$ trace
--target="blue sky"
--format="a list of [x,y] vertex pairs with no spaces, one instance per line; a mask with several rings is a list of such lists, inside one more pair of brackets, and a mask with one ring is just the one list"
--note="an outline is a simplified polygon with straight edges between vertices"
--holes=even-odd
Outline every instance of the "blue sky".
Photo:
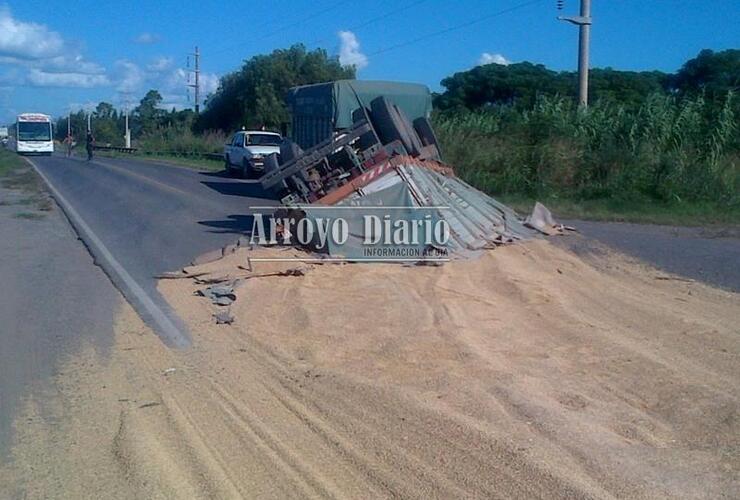
[[[269,2],[200,0],[196,2],[162,0],[143,2],[116,2],[80,0],[67,3],[31,0],[0,2],[0,122],[9,122],[17,112],[36,111],[57,115],[104,100],[119,105],[127,98],[136,103],[149,88],[159,88],[168,106],[188,107],[186,58],[196,44],[201,48],[205,90],[215,89],[219,76],[237,68],[245,58],[303,41],[309,48],[322,47],[346,61],[360,65],[359,78],[423,82],[438,91],[441,78],[484,62],[533,61],[557,70],[576,68],[577,27],[557,21],[556,0],[463,0],[456,2],[437,0],[312,0],[274,0]],[[740,0],[593,0],[592,67],[612,67],[620,69],[673,71],[703,48],[722,49],[740,47]],[[577,14],[578,0],[565,0],[564,14]],[[449,29],[438,36],[428,36]]]

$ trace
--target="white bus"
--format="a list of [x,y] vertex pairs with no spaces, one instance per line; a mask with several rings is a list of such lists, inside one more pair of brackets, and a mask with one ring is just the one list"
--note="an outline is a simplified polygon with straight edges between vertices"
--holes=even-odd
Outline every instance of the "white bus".
[[18,154],[38,154],[51,155],[54,150],[52,127],[52,121],[49,115],[38,113],[24,113],[17,116],[17,119],[11,133],[12,139],[11,149],[15,150]]

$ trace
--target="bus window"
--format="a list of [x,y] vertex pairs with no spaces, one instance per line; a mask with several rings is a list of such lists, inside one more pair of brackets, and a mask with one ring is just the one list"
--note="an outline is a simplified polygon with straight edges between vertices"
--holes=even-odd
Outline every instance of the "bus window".
[[39,122],[18,122],[18,130],[17,139],[21,141],[51,141],[51,128],[49,123]]

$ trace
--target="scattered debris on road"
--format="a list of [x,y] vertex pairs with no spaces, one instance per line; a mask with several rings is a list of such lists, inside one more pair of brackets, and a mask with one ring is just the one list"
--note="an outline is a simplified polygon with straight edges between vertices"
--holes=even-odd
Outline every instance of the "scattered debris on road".
[[234,318],[229,312],[225,311],[221,311],[213,315],[216,321],[216,324],[231,324],[234,322]]
[[215,286],[210,286],[206,288],[198,290],[196,293],[211,300],[214,304],[222,306],[227,306],[236,301],[236,295],[232,286],[226,285],[217,285]]

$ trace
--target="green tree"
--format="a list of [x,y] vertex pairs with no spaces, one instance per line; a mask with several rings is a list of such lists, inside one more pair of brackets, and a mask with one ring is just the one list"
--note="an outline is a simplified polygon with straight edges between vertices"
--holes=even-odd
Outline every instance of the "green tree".
[[115,109],[112,104],[105,102],[100,102],[95,109],[95,116],[99,118],[103,118],[105,119],[109,118],[114,119],[116,118],[116,114]]
[[159,107],[163,99],[160,93],[156,90],[151,89],[147,92],[145,96],[141,99],[139,104],[134,110],[135,123],[134,130],[137,136],[155,131],[161,124],[167,113]]
[[491,64],[481,65],[467,71],[456,73],[452,76],[444,79],[441,83],[446,90],[435,99],[435,106],[442,110],[461,109],[476,109],[491,105],[516,104],[530,108],[534,103],[538,94],[558,94],[560,82],[557,73],[546,68],[542,65],[524,62],[510,65]]
[[674,77],[673,85],[677,90],[689,93],[705,93],[710,97],[721,97],[729,91],[736,91],[740,89],[740,49],[730,49],[718,52],[706,49],[700,52],[697,57],[687,61]]
[[[577,73],[552,71],[541,65],[525,62],[510,65],[490,64],[479,66],[467,71],[454,74],[441,82],[446,91],[435,97],[435,106],[442,110],[468,109],[473,110],[493,105],[515,105],[520,108],[530,109],[540,95],[553,96],[557,95],[575,98],[577,91]],[[609,68],[593,69],[590,73],[590,93],[593,101],[604,99],[612,100],[631,108],[640,105],[645,97],[655,92],[663,92],[668,85],[669,75],[657,71],[649,72],[620,71]]]
[[220,129],[227,132],[244,126],[251,127],[265,126],[271,128],[275,128],[288,121],[289,117],[284,101],[284,96],[290,87],[342,79],[354,79],[355,69],[342,67],[336,58],[329,57],[326,51],[322,49],[307,51],[303,45],[299,44],[286,49],[275,50],[271,54],[255,56],[245,62],[238,71],[225,75],[221,80],[218,90],[207,99],[204,112],[197,119],[195,129],[199,131]]

